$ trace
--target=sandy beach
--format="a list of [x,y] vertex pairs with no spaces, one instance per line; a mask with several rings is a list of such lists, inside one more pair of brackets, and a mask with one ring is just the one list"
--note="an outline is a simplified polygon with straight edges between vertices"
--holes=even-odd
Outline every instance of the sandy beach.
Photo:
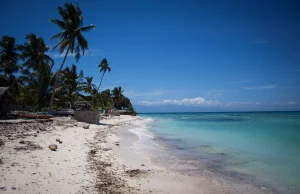
[[[0,154],[0,193],[60,193],[64,194],[69,193],[176,193],[259,193],[261,191],[247,185],[233,185],[225,182],[217,181],[208,174],[203,173],[203,175],[195,177],[184,175],[179,173],[171,172],[162,166],[154,165],[146,154],[142,154],[135,151],[134,146],[134,142],[139,141],[138,137],[134,134],[130,132],[130,128],[137,128],[143,123],[143,119],[137,116],[123,116],[101,119],[100,125],[87,124],[82,122],[78,122],[70,118],[55,118],[51,120],[42,121],[32,120],[18,120],[0,121],[0,137],[1,141]],[[57,144],[57,151],[52,151],[47,147],[52,144]],[[58,138],[61,142],[56,141]]]

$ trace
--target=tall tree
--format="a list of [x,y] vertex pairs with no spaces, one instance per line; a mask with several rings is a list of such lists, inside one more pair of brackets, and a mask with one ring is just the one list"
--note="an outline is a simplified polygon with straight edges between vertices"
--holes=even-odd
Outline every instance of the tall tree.
[[111,67],[110,69],[109,64],[106,58],[104,58],[98,66],[100,68],[100,72],[103,72],[100,83],[98,87],[98,93],[99,91],[99,90],[101,86],[104,75],[106,72],[111,72]]
[[84,86],[84,92],[92,95],[93,94],[93,90],[95,87],[94,83],[93,85],[92,83],[93,77],[85,77],[85,82],[83,82]]
[[29,34],[25,36],[26,41],[22,46],[21,44],[18,48],[22,51],[20,57],[24,62],[22,65],[23,70],[25,68],[29,70],[38,71],[46,64],[47,65],[52,66],[54,65],[54,61],[50,56],[46,54],[49,50],[50,48],[45,43],[43,38],[39,37],[32,33]]
[[115,108],[120,109],[121,109],[121,105],[120,107],[121,102],[124,97],[122,88],[120,87],[116,87],[112,90],[112,94]]
[[[12,74],[16,72],[20,69],[19,68],[17,63],[19,58],[19,54],[17,53],[18,49],[18,45],[16,45],[14,37],[4,36],[3,35],[0,41],[0,70],[4,72],[4,77],[3,75],[2,80],[7,80],[8,84],[8,85],[12,85],[15,78]],[[8,78],[5,77],[8,76]]]
[[58,78],[61,71],[63,67],[67,57],[69,53],[73,54],[74,52],[77,63],[81,56],[81,52],[83,56],[86,50],[88,50],[88,43],[82,34],[82,32],[87,32],[97,27],[93,24],[89,25],[91,26],[82,27],[83,23],[82,10],[78,4],[74,6],[71,2],[66,2],[63,7],[58,6],[58,12],[61,17],[61,20],[57,19],[51,19],[51,22],[59,27],[62,31],[53,36],[50,40],[59,39],[59,41],[54,47],[55,50],[58,46],[60,55],[66,50],[64,58],[60,67],[56,75],[56,79],[54,85],[50,102],[49,110],[50,112],[53,101]]
[[45,105],[46,99],[49,91],[49,86],[51,78],[51,71],[54,64],[54,60],[50,56],[46,54],[49,50],[49,47],[45,43],[43,38],[39,37],[32,33],[26,35],[26,42],[22,45],[19,46],[19,48],[22,52],[21,51],[20,57],[24,62],[22,65],[22,75],[19,80],[27,85],[28,90],[36,100],[40,111]]

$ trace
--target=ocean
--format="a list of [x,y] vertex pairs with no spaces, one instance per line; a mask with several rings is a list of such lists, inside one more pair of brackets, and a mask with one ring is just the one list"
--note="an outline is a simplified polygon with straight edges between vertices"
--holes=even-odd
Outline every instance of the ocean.
[[279,193],[300,193],[300,112],[232,112],[228,113],[163,113],[139,114],[146,122],[142,128],[131,129],[131,131],[139,136],[138,147],[149,154],[154,163],[166,166],[171,170],[194,176],[200,173],[210,173],[214,177],[221,180],[228,180],[237,183],[250,184],[255,186],[266,192]]

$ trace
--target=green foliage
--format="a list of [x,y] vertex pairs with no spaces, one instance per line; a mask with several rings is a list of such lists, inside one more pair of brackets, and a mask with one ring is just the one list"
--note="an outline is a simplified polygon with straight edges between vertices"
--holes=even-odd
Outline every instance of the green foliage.
[[[0,87],[9,87],[8,94],[10,102],[15,105],[28,106],[38,106],[39,111],[46,107],[50,107],[54,110],[58,110],[65,107],[66,103],[70,103],[74,106],[74,101],[91,101],[91,110],[104,109],[126,109],[130,111],[134,111],[133,107],[129,99],[123,95],[123,91],[121,87],[115,87],[112,91],[108,89],[101,92],[99,90],[101,86],[105,73],[111,71],[110,65],[106,58],[102,59],[98,66],[102,75],[98,89],[93,82],[93,77],[84,77],[83,70],[78,72],[75,64],[62,70],[66,59],[69,53],[74,54],[77,62],[88,48],[88,41],[83,37],[82,32],[87,32],[95,28],[93,24],[82,28],[83,21],[82,12],[78,4],[74,5],[71,3],[65,3],[62,7],[58,7],[58,13],[62,19],[52,19],[51,22],[59,27],[61,32],[53,36],[51,40],[59,39],[59,42],[55,45],[53,49],[59,48],[59,53],[65,53],[63,61],[58,71],[52,73],[52,68],[54,65],[54,60],[47,54],[50,49],[45,43],[43,38],[39,37],[32,33],[26,34],[24,44],[17,45],[14,37],[6,36],[2,36],[0,42]],[[56,98],[53,97],[55,92]]]

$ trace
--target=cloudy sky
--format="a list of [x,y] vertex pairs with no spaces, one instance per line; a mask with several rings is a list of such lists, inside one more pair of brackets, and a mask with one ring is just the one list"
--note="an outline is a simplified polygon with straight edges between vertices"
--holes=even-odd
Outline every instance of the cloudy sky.
[[[101,75],[97,66],[104,57],[108,59],[112,68],[112,72],[104,76],[103,89],[122,86],[125,95],[129,96],[138,112],[201,111],[246,111],[283,110],[300,110],[300,2],[292,0],[272,1],[250,0],[225,1],[167,0],[163,1],[157,0],[125,0],[78,0],[83,12],[85,25],[94,24],[98,27],[92,32],[85,33],[90,49],[89,54],[81,58],[77,64],[78,68],[83,70],[86,76],[93,76],[96,84],[100,81]],[[43,37],[48,45],[53,46],[56,42],[49,39],[60,30],[48,21],[52,18],[59,18],[56,7],[63,4],[61,0],[11,0],[1,2],[1,35],[8,35],[16,37],[18,43],[24,43],[24,35],[31,32]],[[55,60],[55,69],[59,67],[63,56],[52,50],[50,54]],[[74,58],[71,54],[67,59],[66,65],[76,64]]]

